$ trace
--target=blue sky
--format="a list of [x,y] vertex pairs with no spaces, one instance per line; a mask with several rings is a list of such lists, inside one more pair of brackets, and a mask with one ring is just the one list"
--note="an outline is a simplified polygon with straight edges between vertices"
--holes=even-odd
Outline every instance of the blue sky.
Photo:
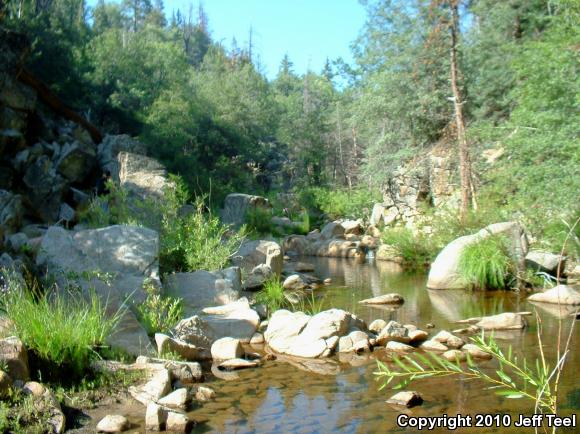
[[[294,64],[294,71],[302,75],[308,68],[319,73],[327,57],[332,60],[341,57],[348,62],[352,61],[350,45],[364,25],[366,14],[364,9],[357,0],[203,0],[203,5],[208,17],[212,38],[229,47],[233,36],[237,41],[239,47],[247,46],[250,25],[253,29],[253,43],[255,52],[259,57],[262,70],[270,79],[276,75],[282,57],[287,53]],[[172,10],[188,11],[191,2],[196,10],[199,0],[164,0],[166,14],[170,17]],[[89,0],[89,4],[95,4],[97,0]]]

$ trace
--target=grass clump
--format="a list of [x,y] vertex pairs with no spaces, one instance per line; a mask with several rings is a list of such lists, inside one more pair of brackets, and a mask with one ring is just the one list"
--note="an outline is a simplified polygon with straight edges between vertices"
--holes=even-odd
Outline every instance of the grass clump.
[[467,286],[479,289],[503,289],[509,284],[509,277],[513,271],[513,266],[508,251],[507,242],[505,238],[500,236],[490,236],[467,246],[462,251],[459,262],[459,268],[461,277]]
[[392,228],[384,231],[381,238],[383,243],[392,246],[400,257],[403,259],[403,265],[408,268],[415,269],[427,267],[437,254],[439,250],[439,246],[434,243],[430,237],[421,233],[414,234],[411,230],[404,228]]
[[286,294],[281,281],[275,277],[269,279],[264,283],[263,287],[256,295],[256,303],[265,305],[270,313],[290,306],[291,305],[286,296]]
[[153,336],[157,332],[162,333],[166,333],[173,328],[182,317],[183,309],[182,299],[161,295],[156,287],[147,280],[143,286],[147,295],[145,301],[137,306],[137,311],[140,322],[145,328],[149,336]]
[[105,340],[114,330],[122,314],[120,310],[112,316],[106,315],[107,308],[93,292],[88,301],[70,296],[64,297],[55,292],[49,292],[37,298],[25,290],[8,292],[2,299],[0,307],[14,324],[14,331],[28,349],[38,360],[40,369],[45,368],[49,377],[52,369],[62,372],[68,372],[74,376],[82,376],[85,371],[89,369],[91,361],[97,356],[96,349],[105,344]]

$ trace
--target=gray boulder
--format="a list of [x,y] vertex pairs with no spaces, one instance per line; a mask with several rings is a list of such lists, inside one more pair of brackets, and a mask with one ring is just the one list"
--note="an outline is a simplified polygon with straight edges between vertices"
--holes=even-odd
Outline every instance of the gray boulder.
[[56,168],[57,172],[73,183],[82,181],[91,171],[95,165],[96,155],[96,151],[93,145],[84,145],[77,141],[65,144],[60,151],[60,153],[56,162]]
[[344,237],[345,233],[345,228],[338,222],[330,222],[325,225],[321,230],[321,238],[324,240],[330,240],[336,238],[340,238]]
[[264,264],[268,265],[274,274],[280,275],[283,268],[283,254],[282,247],[277,243],[273,241],[258,240],[247,241],[242,244],[232,259],[233,264],[240,267],[249,272],[259,265]]
[[145,145],[127,135],[106,135],[98,146],[97,151],[97,157],[100,168],[104,171],[109,169],[116,183],[120,181],[118,177],[120,170],[118,155],[121,152],[129,152],[144,155],[146,155],[146,149]]
[[224,207],[220,214],[221,214],[222,223],[238,227],[242,225],[246,222],[246,216],[248,212],[258,209],[269,210],[271,209],[271,205],[267,199],[263,197],[239,193],[232,193],[225,198]]
[[50,222],[58,221],[61,202],[68,187],[67,182],[61,175],[57,173],[53,163],[46,154],[41,156],[28,166],[23,177],[23,182],[29,189],[28,197],[31,203],[31,210],[40,217],[43,221]]
[[539,251],[529,251],[525,258],[526,265],[534,270],[549,273],[553,275],[557,275],[559,270],[562,275],[565,268],[566,262],[566,258],[565,256],[553,254],[549,252]]
[[[128,296],[133,303],[141,303],[146,296],[143,286],[144,279],[158,280],[158,256],[159,242],[157,232],[147,228],[119,225],[96,229],[91,229],[72,232],[59,227],[53,226],[48,229],[42,240],[41,248],[37,257],[37,265],[44,267],[48,272],[56,277],[63,288],[66,281],[66,275],[72,272],[80,276],[89,274],[88,279],[80,279],[79,283],[87,295],[89,288],[94,288],[97,294],[108,303],[108,311],[113,315],[123,304]],[[110,344],[135,355],[143,354],[150,344],[148,336],[131,311],[126,311],[116,331],[108,340]],[[91,276],[95,273],[108,273],[109,282]]]
[[460,289],[465,288],[465,282],[461,279],[459,267],[459,263],[462,252],[468,246],[494,235],[504,235],[509,237],[511,241],[511,253],[514,259],[525,257],[528,247],[526,235],[520,225],[515,222],[506,222],[489,225],[475,234],[460,237],[448,244],[437,256],[431,267],[428,277],[427,286],[430,289]]
[[241,275],[239,267],[231,267],[225,270],[210,272],[201,270],[191,273],[175,273],[170,275],[165,278],[165,285],[167,293],[172,296],[182,298],[186,315],[192,314],[198,312],[204,308],[211,306],[222,305],[235,301],[240,297],[241,283]]
[[27,381],[30,376],[28,362],[28,355],[23,343],[15,336],[0,339],[0,361],[6,365],[11,378],[15,380]]
[[118,174],[120,186],[126,189],[129,193],[135,197],[143,200],[147,199],[162,200],[164,196],[165,189],[171,187],[172,183],[167,179],[167,172],[164,166],[156,160],[142,155],[128,152],[120,152],[117,157],[119,165],[119,170]]

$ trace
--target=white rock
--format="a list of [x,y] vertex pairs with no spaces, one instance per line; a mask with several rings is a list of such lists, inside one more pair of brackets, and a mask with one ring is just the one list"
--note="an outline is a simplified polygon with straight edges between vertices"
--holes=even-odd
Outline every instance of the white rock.
[[212,358],[215,360],[226,360],[239,358],[243,356],[244,351],[240,342],[238,339],[228,337],[224,337],[215,341],[212,345],[211,350]]
[[178,433],[183,433],[187,432],[189,422],[189,418],[184,414],[172,411],[168,411],[166,419],[166,430],[171,432]]
[[399,353],[403,354],[407,354],[412,352],[416,350],[415,348],[409,345],[399,342],[393,341],[389,341],[386,345],[386,349],[389,350]]
[[483,350],[476,345],[472,344],[465,344],[462,348],[462,350],[467,352],[472,358],[483,359],[487,360],[492,359],[492,355],[489,353]]
[[412,407],[423,404],[423,400],[420,395],[416,392],[412,391],[403,391],[393,395],[389,400],[385,401],[390,404],[400,405],[408,407]]
[[253,345],[260,345],[264,343],[264,337],[261,333],[257,332],[256,331],[250,340],[250,344]]
[[187,389],[185,388],[180,388],[175,390],[164,397],[158,400],[158,404],[168,407],[173,408],[185,409],[187,405],[188,398]]
[[108,415],[101,419],[98,424],[96,428],[98,432],[111,433],[115,433],[124,431],[129,428],[130,425],[126,417],[119,415]]
[[362,300],[358,303],[365,304],[400,304],[404,303],[404,299],[400,294],[394,293],[390,293],[367,299]]
[[557,304],[568,305],[580,305],[580,292],[568,285],[559,285],[544,292],[531,295],[527,300],[537,302]]
[[382,319],[376,319],[369,325],[368,329],[376,334],[378,334],[386,327],[387,323],[387,322]]
[[438,351],[443,352],[448,350],[448,347],[441,343],[433,340],[427,340],[420,345],[420,348],[427,351]]
[[195,393],[195,397],[198,401],[202,401],[203,402],[208,401],[214,399],[216,394],[214,390],[208,387],[204,386],[199,386],[196,391]]

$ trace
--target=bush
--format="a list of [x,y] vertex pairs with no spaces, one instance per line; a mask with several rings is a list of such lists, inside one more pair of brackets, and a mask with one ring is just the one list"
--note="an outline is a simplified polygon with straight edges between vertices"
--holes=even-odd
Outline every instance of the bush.
[[147,331],[148,335],[153,336],[156,332],[166,333],[174,327],[181,318],[183,310],[182,299],[159,295],[157,288],[149,282],[144,282],[144,288],[148,294],[145,301],[137,306],[137,310],[140,321]]
[[404,265],[409,268],[420,268],[427,267],[436,256],[439,251],[439,245],[434,243],[433,238],[421,233],[415,234],[410,230],[405,228],[392,228],[384,231],[382,235],[382,242],[393,247],[399,256],[403,258]]
[[502,289],[506,287],[509,281],[509,277],[513,272],[513,265],[508,253],[507,241],[504,237],[496,236],[489,236],[476,243],[466,246],[463,250],[460,257],[459,266],[460,274],[466,285],[480,289]]
[[275,231],[275,227],[272,222],[272,211],[269,209],[265,209],[260,207],[256,207],[248,211],[246,215],[246,226],[248,231],[257,233],[258,234],[270,234]]
[[343,218],[360,219],[365,219],[369,217],[374,203],[382,201],[380,192],[367,188],[359,188],[348,190],[331,189],[319,187],[311,187],[302,189],[298,192],[299,200],[302,205],[309,210],[314,211],[321,211],[332,219]]
[[27,291],[22,288],[18,291],[11,291],[2,298],[1,307],[8,317],[14,324],[14,331],[28,349],[40,359],[41,365],[57,369],[61,373],[69,371],[75,376],[81,376],[89,367],[91,361],[96,354],[95,349],[103,345],[106,339],[114,330],[122,314],[119,310],[112,316],[107,316],[106,307],[93,292],[88,301],[72,296],[62,296],[55,291],[46,293],[37,300]]

